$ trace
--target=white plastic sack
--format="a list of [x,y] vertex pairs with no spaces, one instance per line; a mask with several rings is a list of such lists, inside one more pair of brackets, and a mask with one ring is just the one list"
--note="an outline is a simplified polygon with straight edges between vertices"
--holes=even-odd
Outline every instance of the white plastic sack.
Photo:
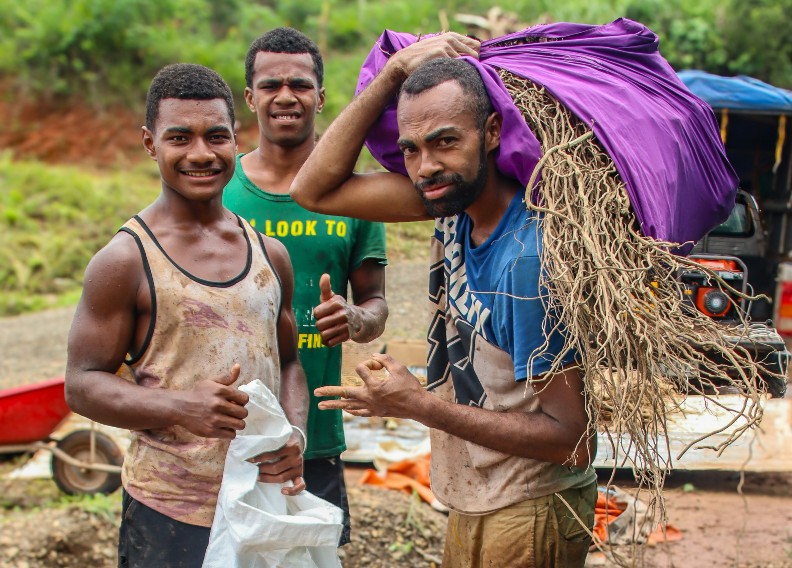
[[245,430],[239,431],[229,447],[215,515],[203,568],[267,568],[271,567],[308,568],[341,568],[336,551],[342,528],[342,511],[337,507],[305,491],[295,497],[281,494],[282,485],[257,482],[258,467],[247,460],[262,453],[275,450],[283,446],[292,434],[292,429],[277,399],[261,381],[257,380],[239,388],[250,396]]
[[608,524],[608,542],[614,545],[622,545],[636,543],[640,544],[646,542],[648,536],[652,531],[652,516],[647,505],[635,497],[615,486],[609,486],[610,497],[617,501],[621,505],[627,505],[622,513]]

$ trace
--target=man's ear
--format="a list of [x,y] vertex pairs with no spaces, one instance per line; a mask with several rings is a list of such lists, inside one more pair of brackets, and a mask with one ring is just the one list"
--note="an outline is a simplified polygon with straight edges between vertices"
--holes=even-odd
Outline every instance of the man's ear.
[[156,149],[154,142],[154,134],[145,126],[141,127],[142,133],[142,140],[144,148],[147,153],[152,160],[157,160]]
[[253,100],[253,94],[252,90],[247,86],[244,91],[244,96],[246,103],[248,107],[251,112],[256,113],[256,109]]
[[501,115],[496,112],[492,112],[488,117],[485,123],[485,149],[487,153],[499,147],[500,143],[502,120]]
[[325,102],[325,91],[324,87],[323,87],[319,89],[318,93],[318,97],[319,101],[317,107],[317,113],[322,112]]

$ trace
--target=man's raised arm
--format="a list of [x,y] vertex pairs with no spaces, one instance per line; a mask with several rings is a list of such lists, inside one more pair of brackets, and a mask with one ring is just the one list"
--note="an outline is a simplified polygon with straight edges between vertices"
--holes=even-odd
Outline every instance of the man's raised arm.
[[387,222],[412,221],[429,218],[424,207],[409,178],[396,173],[381,173],[355,174],[353,170],[368,131],[380,115],[386,105],[397,93],[404,80],[422,63],[440,57],[456,57],[462,55],[478,56],[479,41],[454,33],[446,33],[413,44],[395,53],[372,83],[344,109],[324,134],[292,183],[290,191],[292,198],[307,209],[323,213]]

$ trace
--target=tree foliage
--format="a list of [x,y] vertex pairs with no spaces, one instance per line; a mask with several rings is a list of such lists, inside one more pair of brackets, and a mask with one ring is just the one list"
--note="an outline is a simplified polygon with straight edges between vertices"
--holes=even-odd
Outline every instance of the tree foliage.
[[[117,101],[139,104],[152,75],[163,65],[180,60],[205,64],[222,73],[239,97],[243,84],[243,58],[248,45],[259,34],[278,25],[290,25],[305,32],[320,44],[334,73],[344,76],[341,83],[328,72],[330,108],[340,108],[350,98],[356,71],[371,43],[385,28],[426,33],[445,27],[465,31],[453,16],[458,13],[484,14],[493,3],[480,0],[439,0],[419,2],[409,0],[161,0],[0,0],[0,76],[5,77],[4,85],[18,87],[5,96],[17,96],[20,92],[45,97],[79,96],[96,105]],[[624,16],[643,22],[660,35],[662,52],[675,68],[698,68],[721,74],[748,74],[781,86],[792,86],[792,0],[697,0],[570,0],[564,4],[547,0],[513,0],[501,6],[527,24],[539,21],[572,21],[602,23]],[[345,95],[334,102],[332,88],[337,88]]]
[[627,17],[645,23],[661,37],[661,52],[676,69],[696,68],[723,75],[749,75],[784,88],[792,88],[792,17],[792,0],[755,0],[749,3],[742,0],[700,0],[696,2],[681,0],[633,0],[624,13]]
[[748,2],[737,0],[730,0],[728,4],[729,17],[724,26],[724,36],[730,57],[728,68],[730,72],[751,75],[776,85],[792,89],[792,0],[755,0]]
[[69,95],[89,96],[96,103],[133,97],[137,100],[157,70],[166,64],[179,61],[188,61],[209,65],[231,80],[243,76],[241,62],[249,42],[247,29],[269,29],[282,22],[267,6],[233,0],[210,1],[206,0],[81,0],[0,0],[0,73],[13,78],[16,84],[28,91],[50,97]]
[[718,22],[722,19],[722,10],[718,1],[704,0],[693,3],[682,0],[635,0],[626,8],[625,17],[644,23],[660,36],[660,51],[673,67],[679,70],[692,68],[713,71],[722,69],[727,60],[727,55],[724,48],[724,39],[720,31]]

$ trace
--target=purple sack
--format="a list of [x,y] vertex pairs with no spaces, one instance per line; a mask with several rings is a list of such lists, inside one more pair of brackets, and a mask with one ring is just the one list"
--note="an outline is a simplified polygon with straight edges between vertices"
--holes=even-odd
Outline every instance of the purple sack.
[[[480,60],[463,57],[478,69],[496,111],[503,116],[502,138],[497,163],[501,171],[526,185],[541,154],[539,142],[524,121],[497,74],[498,67],[543,86],[568,109],[593,129],[595,136],[613,160],[623,182],[644,235],[677,243],[695,241],[726,219],[734,204],[738,179],[726,156],[712,109],[688,90],[658,51],[658,37],[642,24],[623,18],[602,26],[567,23],[541,25],[481,43]],[[374,157],[388,170],[407,175],[397,143],[398,133],[395,98],[367,134],[366,144]],[[410,34],[384,31],[361,68],[356,94],[361,92],[384,66],[389,56],[418,39]],[[512,40],[530,37],[533,42],[507,45]],[[682,247],[687,252],[692,245]]]

